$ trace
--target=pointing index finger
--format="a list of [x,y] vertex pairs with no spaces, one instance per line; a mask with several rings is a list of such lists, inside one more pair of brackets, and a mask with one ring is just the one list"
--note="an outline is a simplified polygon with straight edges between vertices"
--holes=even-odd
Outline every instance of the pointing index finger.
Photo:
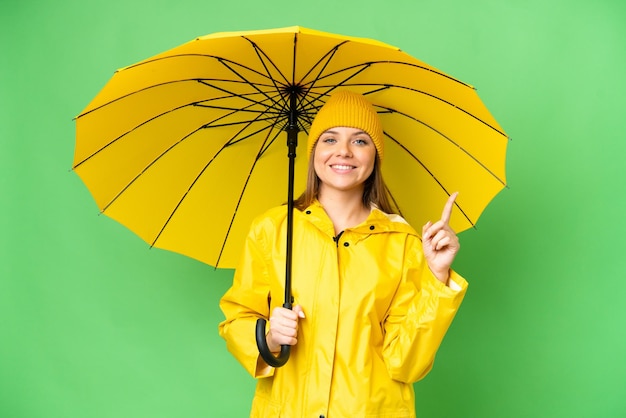
[[446,203],[443,210],[441,219],[445,224],[449,224],[450,219],[455,200],[458,194],[458,192],[454,192],[456,193],[451,194]]

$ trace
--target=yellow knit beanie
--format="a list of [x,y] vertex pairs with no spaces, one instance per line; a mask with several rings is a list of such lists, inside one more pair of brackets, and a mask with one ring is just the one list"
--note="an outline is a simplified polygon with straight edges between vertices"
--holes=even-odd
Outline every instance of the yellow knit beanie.
[[319,137],[327,130],[336,127],[347,127],[361,129],[371,137],[375,146],[379,159],[382,160],[383,156],[383,129],[378,114],[372,105],[363,95],[346,90],[342,90],[334,93],[318,112],[310,128],[307,147],[309,157]]

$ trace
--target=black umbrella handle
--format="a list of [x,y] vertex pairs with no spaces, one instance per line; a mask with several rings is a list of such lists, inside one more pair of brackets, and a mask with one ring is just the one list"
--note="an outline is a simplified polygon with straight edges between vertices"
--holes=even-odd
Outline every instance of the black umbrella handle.
[[[290,345],[282,345],[279,356],[277,357],[271,352],[267,344],[266,337],[266,320],[262,318],[258,318],[256,325],[256,340],[258,349],[261,356],[266,363],[275,368],[283,366],[289,358],[290,354]],[[291,309],[291,304],[286,304],[285,308]]]

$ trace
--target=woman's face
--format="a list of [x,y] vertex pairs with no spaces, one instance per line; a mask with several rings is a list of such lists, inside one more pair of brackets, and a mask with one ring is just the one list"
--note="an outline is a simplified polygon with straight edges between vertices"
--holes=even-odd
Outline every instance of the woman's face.
[[320,193],[330,189],[338,191],[363,191],[364,183],[370,176],[374,168],[376,149],[371,137],[366,133],[359,129],[344,127],[335,127],[324,132],[320,137],[314,149],[314,169],[320,181]]

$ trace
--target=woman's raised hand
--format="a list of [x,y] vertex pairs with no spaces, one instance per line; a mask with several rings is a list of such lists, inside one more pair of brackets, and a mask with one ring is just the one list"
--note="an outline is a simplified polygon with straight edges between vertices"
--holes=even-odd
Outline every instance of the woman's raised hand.
[[460,244],[457,236],[453,230],[449,227],[449,222],[456,197],[459,193],[452,193],[446,203],[443,210],[441,219],[433,224],[429,221],[422,227],[422,240],[423,250],[428,266],[435,276],[443,283],[447,283],[449,276],[449,270],[454,259],[460,248]]

